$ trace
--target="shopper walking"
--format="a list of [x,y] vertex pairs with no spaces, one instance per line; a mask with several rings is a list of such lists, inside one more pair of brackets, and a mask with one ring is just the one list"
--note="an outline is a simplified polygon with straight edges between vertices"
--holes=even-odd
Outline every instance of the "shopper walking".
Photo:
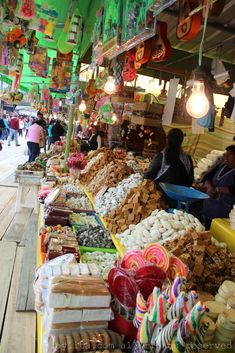
[[20,119],[19,124],[19,136],[21,136],[22,138],[23,134],[24,124],[23,119]]
[[52,129],[55,123],[54,119],[52,119],[49,124],[48,129],[48,151],[50,148],[51,144],[53,144],[53,138]]
[[19,124],[19,118],[17,114],[18,113],[14,113],[12,117],[11,117],[9,122],[10,132],[8,139],[8,146],[10,146],[11,140],[15,140],[15,142],[16,146],[20,146],[18,142],[18,138]]
[[38,125],[39,125],[43,128],[44,136],[44,142],[43,144],[44,152],[46,152],[46,148],[47,132],[47,126],[46,121],[43,116],[43,112],[42,114],[40,111],[38,111],[37,116],[37,121]]
[[31,125],[28,130],[27,143],[27,144],[29,151],[29,162],[30,162],[34,161],[39,154],[40,152],[40,145],[41,141],[44,141],[44,133],[43,129],[38,123],[38,121],[37,121]]

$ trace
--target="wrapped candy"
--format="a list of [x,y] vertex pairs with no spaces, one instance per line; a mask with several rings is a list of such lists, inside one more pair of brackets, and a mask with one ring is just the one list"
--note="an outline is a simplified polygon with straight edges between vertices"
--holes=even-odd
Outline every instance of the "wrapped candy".
[[179,323],[178,319],[173,319],[175,320],[170,321],[158,334],[156,338],[155,344],[156,348],[156,353],[160,353],[161,352],[168,347],[172,339],[174,334],[178,327]]
[[141,293],[139,292],[138,292],[136,300],[136,306],[134,322],[135,327],[139,327],[141,324],[143,320],[144,316],[147,311],[147,306],[146,302],[143,297]]

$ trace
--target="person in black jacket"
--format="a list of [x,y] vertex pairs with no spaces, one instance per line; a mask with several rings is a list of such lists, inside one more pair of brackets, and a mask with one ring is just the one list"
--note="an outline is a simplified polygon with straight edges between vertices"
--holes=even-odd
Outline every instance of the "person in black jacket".
[[61,140],[61,136],[64,136],[65,134],[65,130],[63,126],[62,125],[59,120],[56,120],[56,121],[51,130],[52,134],[52,138],[53,142],[54,143]]
[[166,148],[161,151],[153,160],[151,165],[148,171],[144,175],[145,179],[150,179],[154,181],[157,185],[161,182],[180,185],[185,186],[191,186],[193,182],[194,178],[194,173],[193,164],[192,160],[190,156],[183,152],[182,147],[184,136],[182,130],[175,128],[169,131],[167,138],[167,144]]

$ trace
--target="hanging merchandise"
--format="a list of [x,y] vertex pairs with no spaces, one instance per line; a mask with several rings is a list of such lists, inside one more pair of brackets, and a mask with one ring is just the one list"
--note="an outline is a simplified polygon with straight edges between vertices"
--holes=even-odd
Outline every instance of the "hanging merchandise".
[[15,92],[19,89],[20,81],[23,69],[23,64],[24,66],[23,59],[23,54],[18,54],[18,57],[16,63],[15,74],[14,78],[12,82],[12,91]]
[[35,4],[35,9],[37,13],[40,13],[40,15],[55,19],[59,18],[58,17],[58,14],[57,9],[48,4],[48,3],[45,2],[40,4],[38,3]]
[[122,18],[121,17],[121,13],[122,1],[120,0],[110,1],[111,0],[107,0],[105,1],[104,10],[104,16],[103,39],[103,53],[104,57],[111,58],[115,57],[117,55],[116,50],[120,48],[120,30],[119,30],[121,23]]
[[[73,1],[69,9],[64,28],[59,37],[57,43],[57,47],[59,52],[63,54],[67,54],[72,52],[76,43],[72,43],[68,42],[70,34],[72,35],[72,32],[75,27],[78,28],[78,26],[81,26],[81,22],[78,18],[77,10],[75,10],[76,1]],[[74,22],[72,22],[72,19],[74,19]]]
[[33,56],[36,52],[36,51],[38,43],[38,39],[36,37],[36,31],[34,30],[29,30],[27,34],[27,42],[26,46],[27,52],[30,56],[32,54]]
[[219,58],[214,58],[211,65],[211,73],[216,81],[217,85],[221,86],[222,85],[226,83],[229,79],[230,78],[229,73],[226,69],[222,62]]
[[1,42],[0,45],[0,66],[4,66],[5,67],[9,65],[9,61],[8,50],[7,45],[5,43]]
[[187,41],[193,39],[199,33],[202,23],[202,15],[200,11],[196,13],[191,16],[189,16],[190,12],[195,9],[198,5],[198,1],[191,1],[179,0],[179,16],[178,23],[176,31],[176,35],[179,40],[183,41]]
[[156,32],[156,20],[152,11],[148,11],[148,7],[146,5],[146,1],[130,0],[123,0],[122,25],[122,34],[121,43],[123,48],[130,49],[140,43],[154,36]]
[[54,100],[53,98],[53,103],[52,108],[54,113],[57,113],[59,111],[60,105],[60,100],[56,98]]
[[29,92],[28,96],[28,100],[30,104],[34,104],[33,103],[35,99],[36,91],[37,91],[36,87],[32,87]]
[[116,91],[116,93],[121,93],[124,89],[124,82],[122,74],[123,68],[123,61],[119,58],[121,57],[117,57],[116,59],[115,57],[114,74],[114,80]]
[[67,93],[70,89],[71,82],[72,76],[73,63],[72,60],[72,53],[66,55],[60,54],[62,53],[57,52],[57,57],[53,59],[51,75],[50,86],[50,90],[54,92]]
[[136,79],[136,70],[134,65],[135,59],[135,54],[131,51],[129,51],[125,53],[123,69],[122,76],[124,81],[130,82]]
[[96,22],[94,27],[93,36],[92,59],[91,66],[94,70],[98,65],[98,67],[102,65],[103,61],[103,49],[102,45],[103,25],[103,21],[104,19],[103,14],[104,10],[103,5],[99,10],[96,15]]
[[48,71],[49,67],[50,59],[47,54],[47,50],[46,48],[38,47],[36,48],[36,52],[35,54],[30,56],[29,61],[29,66],[32,71],[36,73],[37,76],[46,78],[48,75]]
[[15,15],[15,13],[14,15],[17,5],[17,0],[5,0],[2,5],[4,10],[3,19],[4,22],[9,22],[13,23],[13,22]]
[[19,0],[18,2],[18,6],[16,12],[18,17],[22,18],[26,20],[31,20],[33,19],[35,14],[34,9],[34,0]]
[[204,117],[197,119],[197,124],[202,127],[204,128],[213,129],[214,127],[214,125],[215,109],[214,105],[211,105],[208,112]]
[[171,45],[170,42],[167,37],[167,33],[168,27],[166,22],[162,22],[158,21],[157,24],[157,29],[156,34],[153,39],[152,37],[151,44],[151,48],[152,48],[150,56],[150,61],[157,62],[168,60],[171,55],[172,51]]
[[14,47],[18,49],[21,48],[25,47],[26,43],[27,45],[27,40],[24,33],[20,28],[16,27],[10,31],[5,33],[5,36],[4,41],[8,47]]
[[19,54],[19,50],[14,47],[10,47],[12,48],[8,48],[9,63],[8,64],[9,75],[11,76],[15,76],[16,67],[17,63],[18,56]]
[[112,118],[114,113],[113,111],[112,104],[111,106],[110,102],[108,102],[106,103],[100,107],[98,115],[98,120],[101,122],[108,124],[112,124],[114,123]]
[[47,86],[46,84],[43,84],[41,93],[41,97],[40,101],[49,101],[50,97],[50,91]]

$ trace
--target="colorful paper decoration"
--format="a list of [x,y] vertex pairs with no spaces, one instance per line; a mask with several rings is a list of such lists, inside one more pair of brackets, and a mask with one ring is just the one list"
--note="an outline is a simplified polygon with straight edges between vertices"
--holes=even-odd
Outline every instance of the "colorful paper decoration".
[[32,20],[34,16],[34,0],[20,0],[18,4],[18,8],[17,15],[21,18],[25,19],[26,20]]
[[60,92],[65,93],[69,91],[72,77],[73,62],[72,61],[72,54],[65,56],[58,52],[57,53],[57,58],[54,58],[53,60],[50,85],[50,90],[54,92]]
[[30,56],[29,61],[29,66],[31,70],[37,74],[37,76],[44,77],[45,79],[48,75],[48,71],[49,67],[50,59],[47,54],[47,48],[37,47],[36,54]]

